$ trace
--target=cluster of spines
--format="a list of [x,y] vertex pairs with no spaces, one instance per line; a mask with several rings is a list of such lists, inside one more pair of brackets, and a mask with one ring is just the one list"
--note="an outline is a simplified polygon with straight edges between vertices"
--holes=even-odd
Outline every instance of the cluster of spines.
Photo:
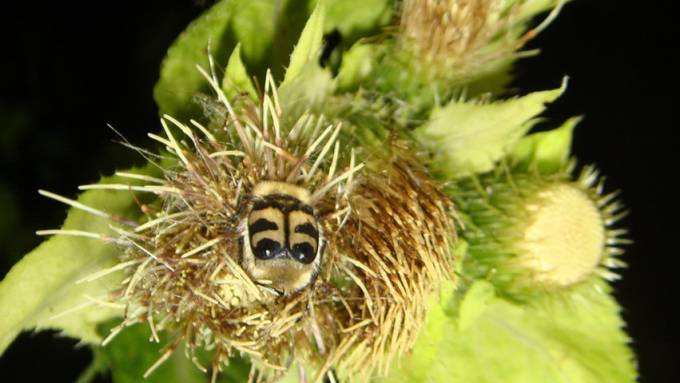
[[[259,181],[272,179],[310,187],[314,203],[327,206],[339,226],[346,222],[351,211],[347,202],[358,172],[364,164],[357,164],[353,149],[348,156],[341,151],[338,135],[342,124],[325,122],[323,117],[305,113],[288,128],[282,127],[282,112],[273,78],[268,74],[264,93],[259,104],[247,101],[235,109],[217,85],[216,77],[199,68],[217,94],[217,99],[228,112],[223,132],[228,138],[230,129],[236,133],[237,139],[220,141],[216,132],[191,119],[193,129],[170,116],[163,116],[161,123],[166,136],[148,135],[163,145],[177,161],[152,161],[162,170],[163,178],[124,172],[116,173],[120,177],[134,180],[128,183],[82,185],[81,190],[98,189],[150,193],[160,197],[162,204],[139,205],[150,216],[147,222],[137,223],[49,192],[41,194],[111,221],[111,234],[72,230],[46,230],[38,233],[44,235],[73,235],[97,239],[118,244],[124,253],[119,264],[86,277],[87,282],[120,271],[128,271],[120,287],[105,300],[124,309],[124,319],[103,341],[104,346],[127,326],[146,321],[151,329],[153,341],[159,342],[158,332],[162,329],[174,331],[175,335],[158,360],[147,370],[146,377],[170,356],[183,340],[188,346],[191,360],[205,372],[194,353],[196,347],[207,345],[216,350],[213,367],[213,380],[234,349],[253,358],[265,367],[278,372],[285,368],[275,362],[286,351],[269,349],[269,355],[263,355],[261,348],[274,348],[261,340],[263,335],[279,337],[296,325],[306,308],[305,293],[289,299],[273,316],[261,307],[271,301],[272,289],[257,285],[249,278],[238,263],[238,227],[244,213],[242,206],[250,190]],[[227,322],[242,324],[227,332],[224,327]],[[156,156],[136,147],[147,158],[154,160]],[[286,342],[273,342],[273,346],[285,347]],[[249,304],[258,309],[248,313]],[[183,136],[178,138],[172,132],[179,131]]]
[[[401,49],[412,54],[426,66],[431,65],[440,70],[435,77],[440,78],[454,75],[460,82],[483,67],[497,63],[507,62],[530,53],[517,51],[547,27],[558,15],[565,1],[559,1],[548,16],[537,26],[518,36],[515,26],[518,10],[522,6],[521,2],[514,4],[496,0],[474,0],[462,1],[440,0],[405,0],[401,7],[399,43]],[[436,73],[438,69],[426,69]]]

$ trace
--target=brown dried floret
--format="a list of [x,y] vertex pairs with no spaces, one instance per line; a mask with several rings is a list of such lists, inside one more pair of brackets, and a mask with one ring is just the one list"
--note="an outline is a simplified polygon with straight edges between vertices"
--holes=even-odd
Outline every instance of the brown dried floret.
[[339,234],[340,252],[344,257],[338,264],[338,276],[350,277],[361,291],[353,294],[358,297],[347,302],[353,313],[343,325],[345,336],[343,341],[353,344],[351,352],[338,361],[338,370],[348,374],[358,371],[365,377],[387,373],[391,362],[412,348],[426,313],[426,298],[439,287],[443,280],[452,278],[451,246],[455,238],[452,222],[452,203],[440,192],[425,170],[405,154],[397,152],[377,174],[368,174],[353,196],[352,201],[354,212],[347,225]]
[[523,54],[516,52],[538,34],[556,17],[564,2],[558,1],[553,11],[544,21],[534,28],[526,32],[517,24],[525,17],[523,8],[532,8],[520,1],[482,0],[404,0],[401,6],[399,30],[399,45],[406,51],[413,53],[427,70],[431,67],[440,68],[436,71],[452,75],[465,76],[479,72],[481,68],[495,64],[500,64]]

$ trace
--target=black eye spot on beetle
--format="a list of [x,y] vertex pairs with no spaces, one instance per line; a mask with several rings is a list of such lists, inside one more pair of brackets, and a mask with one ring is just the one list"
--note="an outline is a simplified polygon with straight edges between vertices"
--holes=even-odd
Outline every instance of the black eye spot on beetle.
[[278,255],[282,252],[281,244],[277,242],[267,238],[266,238],[259,241],[253,250],[253,252],[256,258],[264,260],[271,259]]
[[304,264],[308,264],[313,262],[316,254],[314,248],[308,243],[300,243],[295,245],[294,244],[291,254],[294,259],[299,262]]

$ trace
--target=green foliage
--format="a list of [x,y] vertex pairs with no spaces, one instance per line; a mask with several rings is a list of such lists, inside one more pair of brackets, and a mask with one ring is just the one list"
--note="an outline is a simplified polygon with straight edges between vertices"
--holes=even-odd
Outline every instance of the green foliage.
[[154,97],[159,108],[160,114],[169,114],[180,119],[187,119],[201,115],[198,106],[191,100],[198,92],[208,92],[208,86],[202,76],[196,69],[196,64],[208,68],[208,59],[206,53],[209,47],[212,55],[217,58],[218,64],[234,46],[233,39],[228,33],[228,26],[238,2],[222,1],[217,3],[210,9],[193,22],[189,26],[178,38],[169,49],[167,54],[161,66],[160,77],[154,89]]
[[257,97],[257,92],[253,86],[252,81],[242,61],[240,51],[240,42],[234,49],[229,59],[222,82],[222,89],[227,97],[231,99],[240,93],[245,93],[249,96],[254,99]]
[[533,169],[545,174],[551,174],[563,169],[567,164],[569,156],[574,127],[581,121],[581,117],[575,117],[568,120],[560,127],[550,131],[531,134],[519,140],[509,155],[511,164],[515,167],[521,167],[528,170]]
[[316,111],[336,87],[329,71],[320,67],[319,62],[323,40],[324,21],[326,9],[323,1],[319,1],[312,14],[307,22],[298,42],[291,55],[290,62],[279,90],[281,101],[289,116],[298,116],[308,111]]
[[[102,363],[112,367],[111,371],[112,379],[115,383],[133,383],[138,382],[148,369],[160,358],[164,351],[163,346],[168,342],[167,335],[162,339],[160,344],[150,341],[151,334],[147,324],[137,324],[118,334],[110,344],[98,350]],[[208,381],[205,375],[184,355],[182,347],[178,347],[168,361],[160,366],[144,380],[150,383],[170,383],[174,382],[203,383]],[[109,331],[102,331],[106,335]]]
[[161,112],[182,120],[201,116],[199,105],[193,101],[193,97],[200,93],[210,93],[208,85],[203,77],[196,69],[196,64],[208,69],[209,65],[208,51],[213,58],[216,75],[221,76],[228,56],[239,43],[238,53],[244,64],[244,68],[232,67],[231,75],[236,75],[241,83],[243,78],[241,70],[256,77],[259,83],[263,84],[265,71],[271,68],[276,78],[280,79],[292,48],[298,37],[309,14],[307,8],[294,1],[275,2],[267,0],[224,0],[217,3],[192,23],[177,39],[170,48],[161,66],[160,78],[154,90],[154,96]]
[[[119,248],[96,239],[68,236],[54,236],[27,255],[11,269],[0,284],[0,305],[3,313],[0,317],[0,353],[5,350],[12,340],[23,330],[51,328],[61,330],[63,334],[91,343],[98,342],[100,338],[95,329],[98,323],[118,314],[117,310],[104,308],[91,301],[102,300],[110,290],[119,280],[120,274],[115,274],[89,282],[77,283],[82,279],[100,270],[108,268],[118,262]],[[133,218],[138,215],[139,210],[131,194],[104,190],[90,190],[79,196],[78,202],[117,216]],[[81,230],[95,233],[112,234],[108,219],[94,216],[86,212],[71,208],[61,229],[68,230]],[[100,182],[109,183],[120,181],[118,177],[105,177]],[[134,172],[149,174],[152,170],[150,166]]]
[[292,81],[302,73],[304,68],[310,63],[314,63],[318,62],[322,46],[325,11],[324,1],[319,1],[314,11],[307,22],[298,42],[291,55],[290,63],[286,71],[281,87],[284,87]]
[[[218,2],[190,25],[171,46],[162,64],[160,78],[154,90],[154,96],[162,114],[169,114],[181,120],[201,116],[199,105],[192,100],[195,95],[211,91],[204,79],[196,69],[196,64],[208,68],[208,50],[214,59],[216,75],[221,76],[228,54],[232,52],[226,67],[225,86],[232,85],[247,93],[255,92],[249,77],[254,75],[260,84],[264,84],[265,72],[270,69],[276,79],[281,80],[287,66],[285,82],[287,83],[318,61],[324,34],[336,30],[343,34],[343,42],[347,44],[385,24],[389,19],[393,7],[391,2],[386,0],[370,0],[369,4],[357,1],[329,0],[314,7],[315,1],[310,1],[308,6],[304,6],[298,1],[290,0],[279,2],[267,0],[235,0]],[[348,9],[352,10],[352,18],[343,13]],[[309,12],[313,9],[317,10],[311,18]],[[305,33],[301,35],[304,25],[307,25]],[[329,15],[324,23],[324,14]],[[240,49],[234,50],[238,43]]]
[[[504,92],[512,79],[511,72],[513,64],[519,59],[537,54],[538,50],[522,51],[525,44],[549,24],[556,17],[563,2],[559,0],[542,0],[536,1],[515,0],[493,3],[487,11],[471,16],[472,12],[459,10],[459,14],[442,16],[431,23],[458,23],[455,27],[459,33],[452,33],[448,40],[429,45],[426,41],[421,47],[420,40],[429,40],[430,29],[434,41],[445,35],[441,30],[442,26],[422,25],[423,30],[416,29],[421,38],[400,40],[397,31],[385,30],[379,38],[358,41],[343,58],[340,76],[340,90],[354,90],[361,86],[402,100],[408,105],[411,116],[416,119],[427,118],[428,111],[441,102],[447,102],[462,92],[471,97]],[[534,29],[528,30],[532,18],[548,10],[552,11]],[[487,25],[489,31],[468,30],[462,20]],[[482,40],[469,42],[467,46],[455,46],[446,54],[449,45],[453,46],[474,34]],[[406,19],[420,17],[406,13],[401,16]],[[443,11],[446,3],[440,3],[439,13]],[[428,12],[422,9],[413,12]]]
[[[165,350],[163,346],[168,342],[170,335],[166,333],[159,334],[161,342],[157,343],[151,342],[151,332],[147,324],[137,324],[118,334],[111,343],[104,347],[97,349],[96,363],[111,368],[111,374],[114,383],[137,383],[145,373],[161,356]],[[185,354],[184,350],[181,345],[172,354],[169,359],[150,374],[144,381],[151,383],[209,383],[209,377],[196,366]],[[246,382],[250,366],[242,358],[234,358],[221,374],[218,382]],[[121,320],[117,319],[100,326],[99,330],[103,335],[108,334],[110,328],[118,324]],[[206,367],[210,367],[210,355],[202,355],[197,362]]]
[[545,382],[568,383],[635,382],[636,376],[632,353],[626,346],[628,339],[623,332],[618,306],[606,292],[589,288],[575,291],[568,297],[548,298],[534,306],[516,305],[494,296],[493,286],[484,280],[473,283],[462,298],[450,300],[438,308],[433,308],[421,337],[412,354],[403,358],[401,366],[381,382],[414,382],[541,383]]
[[339,90],[348,91],[354,90],[360,86],[372,73],[376,63],[376,58],[378,47],[373,44],[369,44],[357,43],[343,55],[343,60],[337,77]]
[[487,103],[454,101],[443,107],[433,110],[429,120],[413,132],[413,138],[432,153],[431,166],[441,177],[448,179],[458,178],[491,170],[497,161],[506,155],[518,141],[531,127],[536,116],[544,110],[545,104],[553,101],[565,91],[566,82],[562,87],[550,91],[536,92],[516,99]]
[[[307,64],[302,74],[280,88],[279,91],[281,102],[284,106],[289,116],[299,116],[305,112],[319,112],[321,108],[325,105],[324,102],[331,96],[335,89],[335,83],[329,71],[320,67],[314,62]],[[326,116],[331,115],[331,113],[325,113]]]
[[380,27],[386,25],[392,16],[394,8],[394,1],[388,0],[325,0],[326,8],[326,22],[324,26],[324,31],[328,33],[338,30],[342,35],[344,40],[351,42],[364,35],[368,32],[378,32]]
[[453,282],[446,282],[440,291],[429,298],[428,305],[429,309],[426,322],[412,353],[401,361],[401,365],[393,370],[387,377],[376,380],[381,383],[407,383],[428,382],[432,381],[443,382],[450,380],[433,380],[429,370],[440,362],[447,350],[441,348],[440,340],[448,336],[450,320],[447,304],[453,300],[455,288]]

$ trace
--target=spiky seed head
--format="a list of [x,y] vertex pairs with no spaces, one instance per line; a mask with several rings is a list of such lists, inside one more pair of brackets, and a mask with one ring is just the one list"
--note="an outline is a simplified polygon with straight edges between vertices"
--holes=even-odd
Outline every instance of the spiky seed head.
[[420,0],[405,0],[402,5],[401,13],[400,34],[401,44],[422,54],[425,61],[433,62],[439,59],[453,60],[484,45],[502,25],[495,25],[493,16],[498,14],[501,7],[501,2],[494,0],[466,0],[462,1]]
[[510,2],[499,0],[404,0],[401,7],[398,42],[403,51],[410,53],[409,61],[423,72],[430,73],[430,78],[466,80],[495,69],[495,65],[503,63],[513,58],[521,47],[544,28],[552,17],[537,27],[523,35],[516,23],[523,18],[522,2]]
[[360,299],[347,299],[349,317],[344,324],[347,339],[353,339],[349,355],[338,362],[338,371],[346,378],[357,372],[365,379],[387,373],[391,362],[412,348],[425,317],[427,308],[425,303],[428,296],[439,289],[443,281],[453,279],[453,262],[451,250],[456,238],[453,222],[453,206],[422,166],[411,159],[409,153],[394,148],[389,158],[382,158],[373,165],[353,196],[352,205],[355,212],[350,218],[339,240],[344,261],[337,263],[342,271],[335,276],[350,281],[354,291],[351,296]]
[[[119,235],[115,242],[125,245],[119,268],[128,273],[112,299],[125,305],[125,317],[105,342],[129,325],[146,321],[156,342],[160,331],[170,332],[174,339],[147,376],[182,343],[186,344],[189,357],[204,371],[195,356],[198,349],[213,350],[213,381],[235,352],[245,355],[254,363],[251,375],[262,382],[280,377],[296,360],[304,362],[318,383],[332,367],[344,378],[360,374],[366,378],[387,373],[391,361],[412,347],[426,311],[425,298],[438,288],[443,279],[452,277],[450,248],[455,238],[452,204],[403,144],[394,139],[359,163],[358,149],[344,149],[347,139],[341,132],[343,121],[330,121],[320,114],[288,115],[281,107],[272,77],[267,77],[266,93],[257,101],[242,98],[231,103],[217,86],[215,77],[203,72],[217,94],[217,102],[203,100],[211,111],[220,111],[207,127],[191,120],[191,126],[166,115],[162,121],[166,137],[150,135],[165,146],[174,160],[155,164],[164,170],[163,178],[146,178],[150,186],[98,185],[126,192],[136,191],[157,194],[157,201],[142,208],[148,217],[131,229],[114,225]],[[254,201],[273,185],[292,185],[286,188],[313,207],[326,250],[319,263],[319,273],[308,285],[283,292],[261,279],[254,279],[242,259],[244,229]]]

